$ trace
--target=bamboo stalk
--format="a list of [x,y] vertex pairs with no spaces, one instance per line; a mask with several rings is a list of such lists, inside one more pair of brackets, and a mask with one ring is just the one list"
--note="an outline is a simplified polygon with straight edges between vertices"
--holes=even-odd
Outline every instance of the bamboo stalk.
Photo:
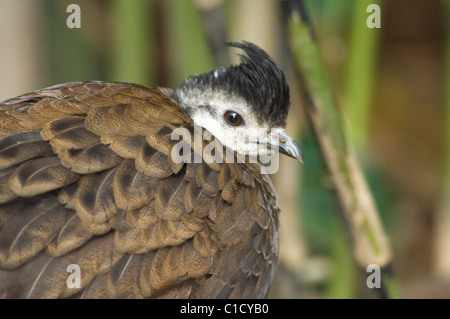
[[199,12],[200,12],[203,25],[203,30],[207,39],[212,56],[214,59],[216,66],[226,66],[230,65],[230,57],[228,53],[226,42],[228,41],[227,31],[225,25],[225,19],[222,0],[195,0],[195,3]]
[[[377,264],[381,267],[388,267],[392,260],[392,252],[389,241],[380,221],[378,212],[372,195],[354,153],[352,146],[346,136],[342,115],[338,106],[331,87],[325,67],[321,59],[313,30],[302,0],[283,1],[288,41],[301,79],[302,79],[304,92],[307,102],[307,113],[324,159],[353,239],[353,252],[355,260],[364,269],[371,264]],[[396,297],[395,289],[387,287],[390,297]],[[386,273],[386,278],[390,275]]]
[[207,40],[202,29],[202,23],[200,15],[196,8],[196,4],[192,1],[166,0],[162,1],[165,14],[165,23],[164,27],[166,31],[168,56],[170,76],[170,86],[179,86],[183,80],[190,76],[204,72],[207,72],[214,68],[214,62],[209,52]]
[[113,3],[112,11],[113,32],[114,36],[113,41],[113,47],[112,76],[113,80],[133,82],[144,84],[151,82],[151,73],[149,69],[152,59],[150,50],[148,44],[150,41],[150,25],[148,15],[149,10],[148,1],[142,0],[135,0],[131,1],[121,0],[115,0]]
[[444,86],[444,92],[445,96],[444,101],[444,118],[443,122],[444,128],[444,136],[443,173],[441,200],[438,210],[437,222],[436,225],[436,252],[435,269],[439,275],[449,278],[450,276],[450,235],[449,231],[450,227],[450,0],[446,0],[444,3],[445,7],[447,28],[445,50],[445,58],[446,62]]
[[[444,125],[445,129],[444,133],[445,141],[445,176],[444,183],[446,191],[445,196],[446,198],[450,198],[450,0],[445,1],[446,9],[446,21],[447,25],[445,57],[446,61],[446,74],[444,90],[445,94],[445,119]],[[448,212],[450,216],[450,202],[448,205],[449,210]]]
[[344,93],[345,105],[345,113],[349,122],[349,130],[348,134],[358,151],[367,144],[369,129],[369,125],[372,90],[376,63],[376,56],[378,40],[380,34],[379,30],[366,27],[366,20],[368,16],[366,9],[370,4],[376,4],[381,5],[382,0],[360,0],[352,2],[353,12],[351,27],[351,32],[349,44],[349,56],[347,64]]

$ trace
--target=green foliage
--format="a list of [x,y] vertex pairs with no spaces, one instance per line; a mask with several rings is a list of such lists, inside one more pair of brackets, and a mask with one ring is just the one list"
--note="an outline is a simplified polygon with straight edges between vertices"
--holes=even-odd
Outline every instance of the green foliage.
[[48,66],[47,83],[43,85],[53,85],[61,83],[86,80],[91,79],[100,79],[102,72],[102,66],[94,49],[89,44],[84,34],[82,29],[70,29],[66,27],[66,22],[67,16],[65,9],[71,2],[65,1],[67,4],[57,0],[44,1],[46,15],[45,24],[45,28],[47,41],[45,49],[46,59]]
[[152,41],[150,6],[148,1],[144,0],[114,0],[112,7],[111,17],[112,29],[112,61],[111,66],[112,72],[111,79],[117,81],[131,82],[145,84],[152,82],[150,79],[153,74],[154,66],[152,52],[149,45]]
[[444,139],[445,143],[444,148],[444,168],[445,174],[443,187],[446,192],[450,192],[450,1],[448,0],[445,2],[446,14],[446,41],[445,52],[446,66],[444,88],[445,95],[444,114]]
[[168,52],[170,59],[170,64],[171,86],[179,86],[183,80],[190,76],[204,72],[208,72],[215,67],[207,45],[199,14],[192,0],[165,0],[164,3],[170,16],[166,17],[166,24],[168,35]]
[[372,104],[371,102],[372,98],[373,84],[377,59],[378,48],[378,39],[381,32],[380,29],[371,29],[366,26],[366,21],[369,15],[365,9],[371,4],[380,4],[382,0],[359,0],[352,2],[352,19],[350,31],[349,52],[347,63],[344,94],[345,113],[349,121],[350,132],[349,137],[354,141],[356,148],[366,147],[368,140],[370,115]]

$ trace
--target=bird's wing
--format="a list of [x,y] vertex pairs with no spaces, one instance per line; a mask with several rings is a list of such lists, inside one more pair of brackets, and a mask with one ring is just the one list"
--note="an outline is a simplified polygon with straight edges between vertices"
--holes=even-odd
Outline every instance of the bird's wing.
[[[273,277],[277,255],[278,205],[270,181],[259,173],[257,164],[205,162],[181,163],[172,159],[171,152],[180,141],[171,138],[174,129],[183,128],[194,134],[194,126],[187,114],[171,99],[155,90],[133,84],[109,82],[80,82],[56,86],[7,100],[0,104],[0,298],[49,298],[72,297],[100,298],[147,297],[205,297],[264,297]],[[71,265],[78,266],[79,286],[73,276]]]

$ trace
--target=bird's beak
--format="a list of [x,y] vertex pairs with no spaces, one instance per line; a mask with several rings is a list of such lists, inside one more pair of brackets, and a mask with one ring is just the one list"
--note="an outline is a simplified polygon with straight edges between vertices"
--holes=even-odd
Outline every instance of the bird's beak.
[[[304,162],[303,154],[299,146],[286,132],[283,128],[272,128],[269,134],[264,136],[264,138],[260,137],[265,134],[259,133],[259,139],[253,139],[247,142],[254,143],[261,145],[265,145],[258,152],[267,152],[269,153],[264,155],[269,155],[273,152],[281,153],[298,160],[302,163]],[[260,153],[257,155],[259,156],[262,154]],[[267,131],[264,133],[267,134]]]
[[290,157],[294,158],[298,160],[303,164],[304,160],[302,152],[299,146],[295,141],[295,140],[288,135],[285,130],[281,129],[277,131],[279,143],[272,143],[272,147],[278,147],[278,149],[279,153],[284,154]]

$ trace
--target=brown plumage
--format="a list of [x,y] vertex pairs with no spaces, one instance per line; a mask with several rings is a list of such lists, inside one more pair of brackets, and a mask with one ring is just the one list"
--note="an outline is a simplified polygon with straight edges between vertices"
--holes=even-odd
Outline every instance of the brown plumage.
[[[284,131],[289,104],[289,89],[283,73],[277,64],[262,50],[253,43],[231,43],[246,52],[241,64],[187,79],[179,88],[155,90],[135,84],[114,82],[83,82],[62,84],[19,96],[0,103],[0,298],[261,298],[267,295],[275,273],[278,250],[278,222],[279,206],[274,189],[261,164],[251,160],[270,149],[302,160],[300,148]],[[73,269],[79,276],[79,287],[68,281]],[[180,140],[173,136],[181,130],[191,133],[191,137]],[[179,161],[180,148],[189,155]],[[267,130],[269,134],[260,134],[260,129]]]
[[[7,298],[61,298],[65,297],[88,298],[260,298],[266,295],[274,274],[278,248],[278,203],[269,179],[259,173],[259,164],[241,163],[175,163],[170,159],[171,150],[177,142],[170,139],[171,131],[180,126],[193,131],[194,125],[189,117],[174,100],[157,91],[135,84],[103,82],[84,82],[60,85],[23,95],[3,102],[0,106],[0,295]],[[69,275],[67,266],[75,263],[81,268],[81,288],[69,288],[66,282]]]

